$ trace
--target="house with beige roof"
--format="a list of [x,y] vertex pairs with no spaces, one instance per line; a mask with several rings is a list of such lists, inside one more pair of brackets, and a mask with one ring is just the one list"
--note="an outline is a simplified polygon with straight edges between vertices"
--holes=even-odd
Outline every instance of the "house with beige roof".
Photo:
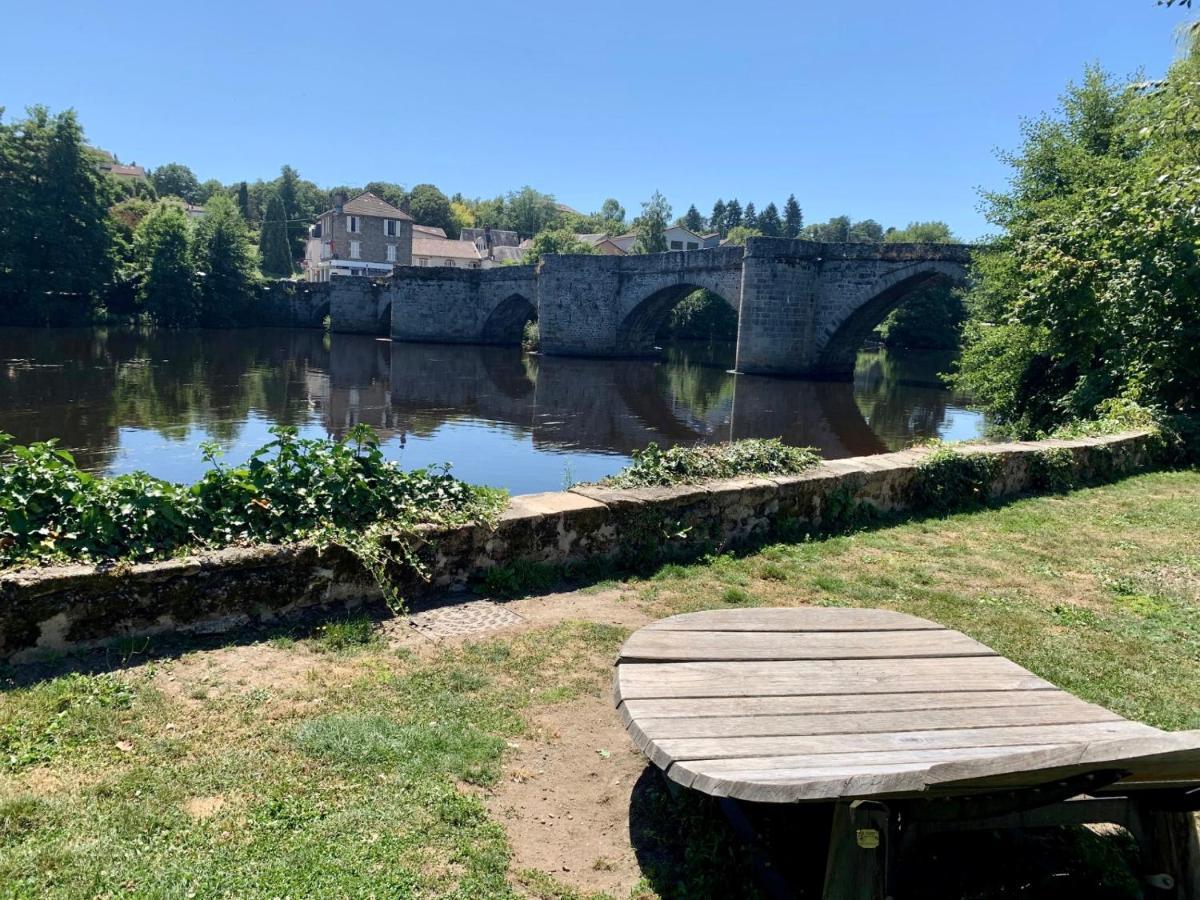
[[453,240],[414,236],[412,243],[412,266],[438,266],[468,268],[483,268],[485,261],[474,243],[464,240]]
[[357,276],[387,276],[397,266],[406,266],[412,263],[414,223],[411,216],[370,192],[364,192],[349,200],[342,199],[334,208],[322,214],[310,228],[304,263],[308,281],[325,282],[334,277]]

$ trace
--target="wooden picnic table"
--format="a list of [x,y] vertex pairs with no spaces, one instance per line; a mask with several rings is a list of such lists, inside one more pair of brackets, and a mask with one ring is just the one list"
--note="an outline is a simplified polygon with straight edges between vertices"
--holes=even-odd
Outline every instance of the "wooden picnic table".
[[966,635],[921,618],[888,610],[833,608],[711,610],[674,616],[639,629],[621,646],[614,677],[614,701],[632,739],[671,782],[721,798],[737,824],[738,803],[835,803],[826,881],[826,898],[886,897],[900,846],[933,829],[1109,821],[1128,827],[1148,845],[1152,876],[1175,885],[1160,895],[1200,899],[1200,862],[1190,810],[1200,806],[1200,732],[1167,733],[1068,694]]

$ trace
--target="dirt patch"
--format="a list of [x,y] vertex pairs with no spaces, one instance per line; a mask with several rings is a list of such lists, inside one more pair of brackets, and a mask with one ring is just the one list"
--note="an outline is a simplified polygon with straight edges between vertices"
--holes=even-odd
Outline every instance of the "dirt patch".
[[263,642],[194,652],[175,660],[154,664],[152,684],[168,698],[196,702],[211,698],[262,691],[278,696],[298,691],[310,685],[318,671],[327,676],[333,661],[330,656],[313,652],[299,645],[279,649]]
[[542,626],[558,624],[565,621],[581,620],[635,629],[649,623],[652,617],[643,609],[637,594],[632,590],[611,589],[594,591],[575,591],[524,598],[512,601],[506,605],[525,619],[530,626]]
[[212,796],[194,797],[184,802],[183,809],[192,819],[204,820],[212,817],[227,805],[227,801],[223,796],[216,795]]
[[504,827],[514,854],[513,870],[536,869],[552,875],[557,880],[582,891],[627,895],[642,875],[630,844],[629,817],[631,790],[647,764],[643,756],[632,745],[607,699],[589,697],[548,709],[536,717],[534,734],[507,758],[503,780],[485,800],[490,812]]

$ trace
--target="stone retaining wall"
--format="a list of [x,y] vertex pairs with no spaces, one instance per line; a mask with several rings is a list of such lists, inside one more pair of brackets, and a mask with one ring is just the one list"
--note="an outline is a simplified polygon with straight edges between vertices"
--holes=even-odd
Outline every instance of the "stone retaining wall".
[[[636,561],[728,548],[766,537],[785,521],[816,527],[860,503],[881,513],[910,511],[919,464],[932,451],[916,448],[897,453],[831,461],[796,476],[737,479],[674,487],[630,489],[581,486],[566,492],[514,496],[495,526],[425,530],[418,553],[428,569],[427,583],[408,569],[394,573],[397,587],[404,596],[458,589],[494,566],[522,561],[562,565],[597,558]],[[224,550],[183,559],[104,568],[81,565],[20,570],[0,576],[0,660],[26,661],[48,653],[99,646],[113,639],[172,631],[216,631],[277,620],[303,608],[350,607],[381,596],[374,582],[346,550],[299,545]],[[1144,433],[1133,433],[1093,439],[959,446],[960,453],[992,453],[1000,459],[990,494],[998,499],[1034,489],[1039,455],[1055,447],[1070,450],[1077,478],[1113,477],[1138,471],[1154,463],[1153,439]]]

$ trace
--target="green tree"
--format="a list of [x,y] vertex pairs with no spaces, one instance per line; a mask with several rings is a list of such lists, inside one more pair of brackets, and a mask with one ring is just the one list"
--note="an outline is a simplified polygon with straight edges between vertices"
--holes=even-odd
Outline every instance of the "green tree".
[[671,208],[665,197],[658,190],[642,205],[642,212],[634,224],[637,235],[635,250],[639,253],[654,253],[665,252],[669,249],[665,233],[671,217]]
[[505,206],[506,210],[507,227],[522,236],[535,235],[543,231],[557,228],[560,224],[560,211],[552,195],[542,193],[527,185],[518,190],[507,195]]
[[157,324],[168,327],[188,327],[197,324],[200,313],[191,222],[178,203],[161,199],[138,226],[134,236],[134,256],[140,279],[138,302]]
[[736,198],[726,204],[725,212],[723,219],[724,230],[727,236],[731,230],[744,224],[743,219],[742,207]]
[[783,233],[786,238],[793,239],[798,237],[803,226],[803,214],[794,194],[790,194],[785,204],[784,211],[784,226]]
[[189,167],[179,163],[168,163],[153,170],[151,174],[151,180],[159,197],[164,198],[171,196],[178,197],[189,203],[198,203],[200,198],[200,183]]
[[248,187],[246,181],[241,181],[238,187],[237,194],[237,204],[239,211],[246,222],[250,222],[251,218],[250,201]]
[[202,274],[200,286],[200,320],[207,325],[227,325],[244,319],[247,308],[253,300],[257,277],[257,260],[245,224],[232,199],[223,193],[215,196],[206,204],[205,215],[196,227],[195,258]]
[[909,223],[904,229],[890,228],[884,235],[884,243],[951,243],[955,240],[948,225],[942,221],[914,222]]
[[751,229],[760,230],[759,226],[758,215],[754,202],[748,202],[745,207],[740,224]]
[[575,233],[566,229],[555,229],[541,232],[534,236],[522,259],[522,263],[530,265],[535,264],[541,260],[543,256],[551,254],[594,254],[598,252],[594,245],[579,240]]
[[196,202],[199,204],[205,204],[213,197],[219,194],[224,193],[225,189],[221,182],[215,179],[209,179],[199,185]]
[[605,233],[618,234],[623,232],[625,225],[626,210],[615,198],[607,198],[600,208],[600,215],[605,223]]
[[45,107],[30,107],[26,118],[4,125],[0,106],[0,297],[34,317],[42,316],[42,299],[51,294],[68,294],[82,298],[80,314],[101,297],[112,280],[114,264],[114,238],[107,208],[118,197],[113,184],[98,173],[94,156],[85,143],[82,129],[72,110],[51,116]]
[[286,278],[293,274],[292,255],[288,239],[286,217],[284,205],[278,194],[272,191],[268,194],[260,234],[260,249],[262,272],[267,275]]
[[1200,405],[1200,158],[1200,63],[1194,51],[1172,67],[1165,82],[1146,91],[1129,91],[1095,68],[1086,69],[1082,82],[1069,86],[1056,113],[1025,123],[1021,149],[1003,157],[1014,170],[1008,192],[985,195],[988,217],[1002,232],[989,252],[977,255],[968,306],[971,316],[956,382],[990,410],[993,418],[1019,432],[1032,433],[1067,419],[1090,417],[1101,403],[1119,398],[1179,411],[1195,411]]
[[853,223],[848,231],[847,238],[850,242],[861,243],[873,243],[882,242],[884,235],[883,227],[876,221],[871,218]]
[[714,204],[710,219],[710,227],[717,232],[723,239],[727,233],[726,222],[726,206],[723,200],[719,198]]
[[457,237],[456,222],[448,197],[433,184],[417,184],[410,192],[405,208],[417,224],[441,228],[450,236]]
[[728,243],[743,246],[748,238],[763,236],[761,231],[743,225],[739,225],[729,230],[726,239]]
[[805,230],[805,235],[808,239],[816,241],[834,243],[849,241],[852,222],[849,216],[842,215],[831,218],[827,222],[810,224]]
[[759,217],[757,226],[764,236],[771,237],[780,237],[783,233],[783,224],[779,216],[778,210],[775,204],[770,202]]
[[365,190],[374,194],[386,202],[398,208],[403,209],[410,196],[402,184],[380,181],[373,181],[366,184]]
[[688,209],[681,221],[682,225],[691,231],[697,234],[703,234],[706,226],[703,218],[693,203]]

